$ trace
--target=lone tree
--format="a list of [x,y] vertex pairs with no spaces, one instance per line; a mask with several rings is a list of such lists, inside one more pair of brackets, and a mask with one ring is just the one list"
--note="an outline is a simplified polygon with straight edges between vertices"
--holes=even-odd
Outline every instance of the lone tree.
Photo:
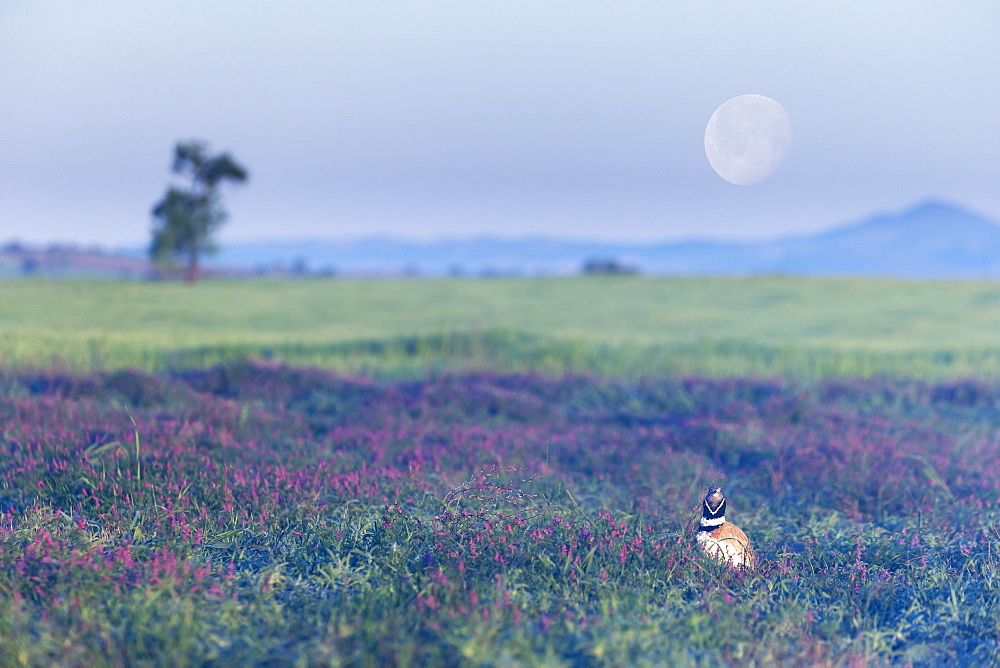
[[176,174],[190,176],[190,186],[186,188],[171,185],[164,196],[151,211],[154,220],[150,256],[154,263],[162,265],[175,258],[182,258],[185,263],[185,280],[192,282],[198,279],[201,254],[211,254],[218,251],[212,235],[226,220],[227,214],[221,204],[219,185],[226,181],[241,183],[247,180],[248,172],[227,153],[209,156],[207,143],[193,140],[176,143],[172,171]]

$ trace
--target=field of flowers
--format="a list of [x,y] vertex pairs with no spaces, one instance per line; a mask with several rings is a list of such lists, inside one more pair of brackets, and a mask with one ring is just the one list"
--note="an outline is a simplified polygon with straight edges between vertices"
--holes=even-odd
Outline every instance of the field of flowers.
[[[569,665],[996,664],[1000,659],[1000,459],[1000,386],[977,381],[688,379],[617,380],[585,375],[446,373],[409,380],[372,380],[308,368],[244,361],[202,369],[151,374],[130,370],[83,374],[18,371],[0,378],[0,665],[64,665],[462,665],[498,664]],[[752,574],[728,570],[695,552],[692,530],[700,500],[709,484],[721,484],[730,500],[728,516],[749,534],[762,561]]]

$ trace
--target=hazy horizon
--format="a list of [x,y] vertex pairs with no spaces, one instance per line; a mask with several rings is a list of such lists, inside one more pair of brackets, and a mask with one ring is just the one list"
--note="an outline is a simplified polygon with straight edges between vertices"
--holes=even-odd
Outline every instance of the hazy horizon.
[[[691,239],[762,240],[824,231],[877,213],[900,211],[925,200],[941,200],[1000,221],[1000,13],[1000,4],[981,0],[946,6],[931,2],[823,2],[802,6],[700,2],[614,7],[595,2],[485,2],[469,5],[435,1],[411,7],[390,3],[301,2],[287,8],[225,0],[208,6],[184,0],[160,6],[112,0],[93,6],[56,0],[45,3],[5,3],[0,9],[0,65],[5,73],[6,102],[0,105],[0,242],[97,244],[111,249],[141,245],[149,240],[149,210],[171,180],[169,165],[174,141],[196,137],[231,153],[251,171],[247,185],[223,192],[230,218],[219,237],[221,244],[296,239],[344,240],[377,237],[411,240],[542,237],[637,243]],[[733,186],[714,174],[703,149],[705,126],[715,109],[729,98],[750,93],[769,96],[784,106],[792,122],[792,144],[786,160],[772,177],[754,186]]]
[[[897,216],[926,205],[944,205],[980,218],[1000,227],[1000,219],[994,219],[960,203],[932,198],[926,198],[899,208],[873,211],[856,219],[840,221],[818,229],[801,232],[780,233],[751,238],[737,237],[692,235],[670,238],[628,239],[560,235],[552,232],[525,232],[514,235],[505,235],[488,231],[468,234],[443,234],[439,236],[409,237],[399,234],[374,232],[348,236],[279,236],[245,239],[226,239],[222,245],[224,251],[226,246],[273,245],[297,245],[312,243],[337,245],[371,242],[383,242],[420,245],[490,241],[515,243],[525,241],[604,245],[615,247],[640,247],[681,243],[768,243],[812,237],[844,229],[883,216]],[[104,244],[97,242],[81,242],[70,240],[54,240],[35,242],[11,237],[4,239],[0,238],[0,245],[20,244],[27,248],[62,247],[111,253],[124,253],[147,252],[148,240],[140,239],[133,243],[117,244]],[[211,255],[207,259],[211,263]]]

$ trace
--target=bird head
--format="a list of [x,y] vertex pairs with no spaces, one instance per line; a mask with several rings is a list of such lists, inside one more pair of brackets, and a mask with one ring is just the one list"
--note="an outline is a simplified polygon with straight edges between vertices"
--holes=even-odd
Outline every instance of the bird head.
[[704,500],[703,516],[709,519],[725,515],[726,499],[722,493],[721,488],[713,486],[709,488]]

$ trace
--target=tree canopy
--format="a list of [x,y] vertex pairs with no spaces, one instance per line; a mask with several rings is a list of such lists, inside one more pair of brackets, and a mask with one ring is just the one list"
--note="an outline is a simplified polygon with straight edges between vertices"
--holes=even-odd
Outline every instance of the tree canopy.
[[218,251],[213,235],[229,216],[221,204],[219,186],[226,181],[241,183],[248,179],[248,171],[227,153],[210,156],[206,142],[191,140],[175,144],[172,170],[175,174],[187,176],[190,180],[188,187],[170,186],[161,200],[155,204],[151,212],[154,222],[150,252],[153,262],[161,266],[180,258],[185,264],[185,280],[196,281],[200,271],[200,257]]

